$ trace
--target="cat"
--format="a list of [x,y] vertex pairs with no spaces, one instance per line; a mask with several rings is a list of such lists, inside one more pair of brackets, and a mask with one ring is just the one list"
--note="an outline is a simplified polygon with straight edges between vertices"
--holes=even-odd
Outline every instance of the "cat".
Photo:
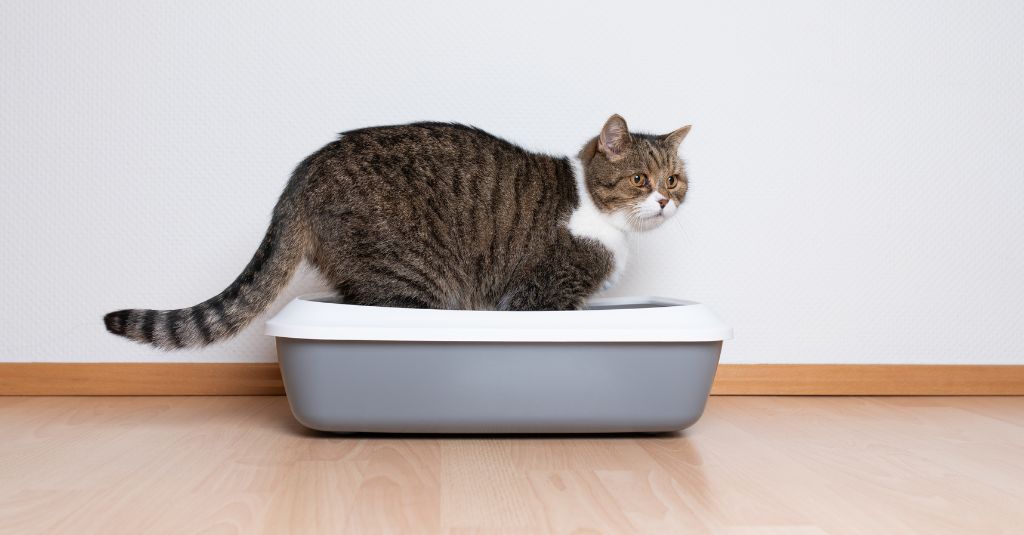
[[219,294],[195,306],[174,310],[120,310],[104,315],[108,332],[163,349],[199,347],[234,336],[269,306],[305,258],[347,303],[376,306],[479,310],[570,310],[582,307],[588,296],[617,282],[625,266],[628,252],[627,233],[653,229],[675,214],[688,189],[688,178],[678,151],[691,126],[660,136],[630,132],[623,117],[614,114],[573,159],[534,153],[474,127],[433,121],[348,131],[298,164],[274,209],[269,228],[253,258],[234,282]]

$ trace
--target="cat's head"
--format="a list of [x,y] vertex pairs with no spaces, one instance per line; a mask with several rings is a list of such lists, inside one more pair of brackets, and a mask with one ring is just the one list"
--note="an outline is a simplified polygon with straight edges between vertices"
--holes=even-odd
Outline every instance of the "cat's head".
[[623,230],[647,230],[657,227],[676,213],[687,192],[688,181],[683,161],[678,154],[679,145],[691,129],[688,125],[661,136],[629,132],[625,120],[617,114],[609,118],[599,134],[584,146],[579,155],[584,171],[587,188],[597,208],[612,217]]

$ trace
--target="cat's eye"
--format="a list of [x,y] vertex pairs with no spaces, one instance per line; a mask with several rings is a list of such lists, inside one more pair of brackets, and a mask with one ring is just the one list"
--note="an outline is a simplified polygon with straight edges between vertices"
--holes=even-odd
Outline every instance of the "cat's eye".
[[631,181],[633,185],[639,187],[643,185],[646,181],[644,175],[636,174],[631,177]]
[[677,179],[676,175],[672,175],[667,178],[667,187],[670,189],[675,188],[678,182]]

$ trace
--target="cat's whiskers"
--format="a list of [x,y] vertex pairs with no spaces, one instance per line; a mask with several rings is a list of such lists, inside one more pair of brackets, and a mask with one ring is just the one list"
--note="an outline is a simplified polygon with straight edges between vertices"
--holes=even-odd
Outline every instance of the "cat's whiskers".
[[[641,206],[633,206],[627,214],[627,220],[629,225],[634,228],[639,228],[642,223],[643,223],[640,217]],[[638,232],[627,232],[631,253],[638,257],[640,256],[640,238]]]
[[680,239],[684,240],[688,238],[690,233],[689,228],[683,225],[681,218],[679,216],[678,211],[682,209],[682,204],[677,209],[677,214],[672,218],[675,224],[679,230],[681,234]]

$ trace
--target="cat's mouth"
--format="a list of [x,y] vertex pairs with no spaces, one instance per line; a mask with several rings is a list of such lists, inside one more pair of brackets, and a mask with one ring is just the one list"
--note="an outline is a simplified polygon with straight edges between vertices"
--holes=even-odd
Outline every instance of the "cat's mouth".
[[633,220],[633,226],[638,230],[650,230],[659,226],[668,218],[661,210],[659,212],[640,214]]

